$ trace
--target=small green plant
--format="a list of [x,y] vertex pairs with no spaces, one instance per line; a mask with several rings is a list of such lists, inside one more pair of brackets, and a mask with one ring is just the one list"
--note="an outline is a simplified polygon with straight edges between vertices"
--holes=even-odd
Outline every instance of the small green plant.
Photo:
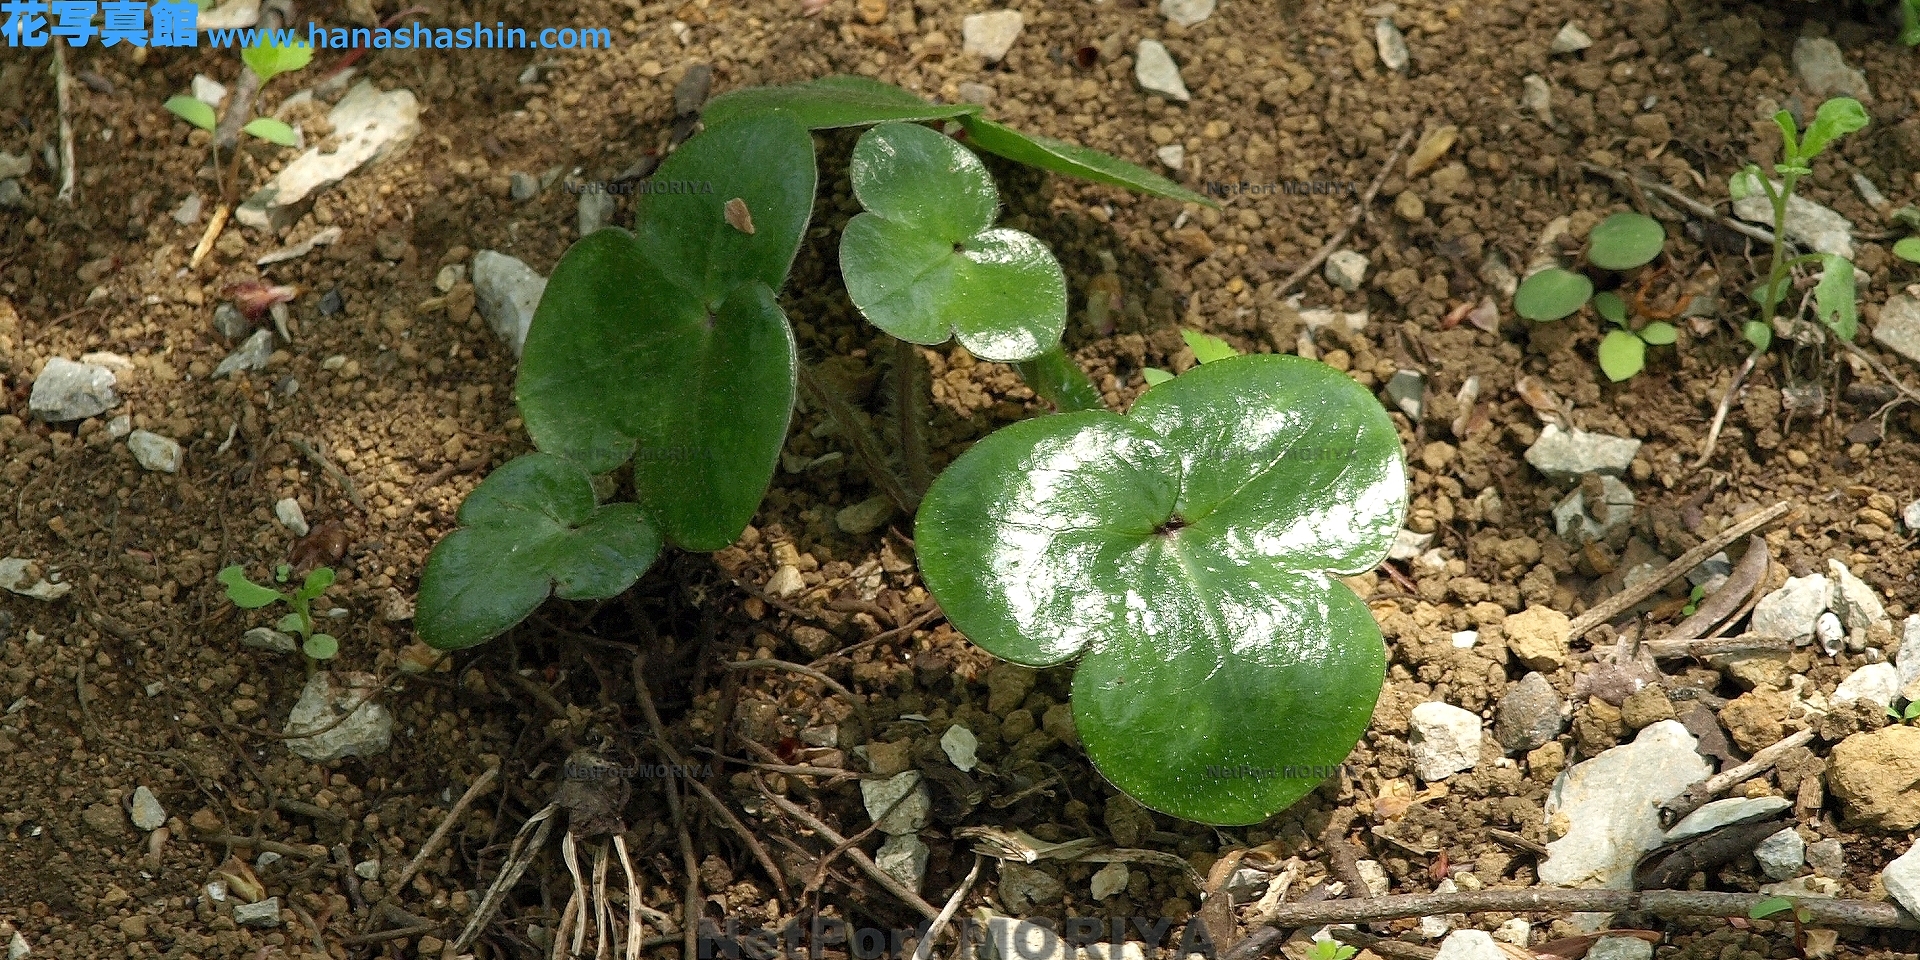
[[1771,344],[1776,317],[1792,286],[1794,269],[1819,263],[1822,274],[1812,294],[1817,318],[1841,339],[1851,341],[1857,333],[1857,309],[1852,262],[1836,254],[1817,252],[1789,257],[1787,248],[1786,221],[1789,202],[1800,180],[1812,173],[1811,162],[1841,137],[1866,127],[1870,119],[1859,102],[1843,96],[1822,102],[1803,136],[1790,112],[1781,110],[1773,118],[1783,135],[1782,158],[1773,168],[1782,179],[1777,182],[1763,175],[1758,164],[1749,164],[1729,180],[1729,192],[1735,201],[1762,194],[1770,205],[1773,240],[1767,276],[1750,295],[1760,308],[1757,317],[1744,323],[1742,332],[1757,354],[1765,352]]
[[[225,586],[228,599],[241,609],[259,609],[282,601],[292,609],[275,624],[275,629],[300,639],[302,652],[313,661],[325,661],[334,658],[339,650],[337,640],[331,635],[317,631],[311,609],[312,602],[321,596],[334,581],[335,573],[331,568],[321,567],[309,572],[298,589],[282,590],[257,584],[247,579],[243,566],[231,565],[219,571],[216,579]],[[275,570],[274,583],[287,584],[293,572],[290,566],[282,564]]]
[[1776,917],[1784,912],[1788,915],[1782,921],[1792,925],[1795,945],[1804,955],[1806,946],[1805,928],[1811,919],[1811,913],[1806,907],[1787,897],[1773,896],[1756,903],[1749,911],[1749,919],[1758,920]]
[[1350,960],[1358,954],[1358,948],[1328,938],[1314,941],[1308,953],[1309,960]]
[[1682,608],[1682,616],[1691,616],[1696,613],[1706,594],[1706,588],[1701,585],[1694,585],[1690,591],[1688,601]]
[[1891,252],[1898,258],[1915,263],[1920,263],[1920,210],[1912,206],[1905,206],[1894,212],[1892,219],[1914,233],[1894,243]]
[[[259,77],[262,86],[280,74],[301,69],[310,63],[313,55],[311,44],[280,46],[263,39],[261,44],[242,50],[242,59]],[[212,106],[190,95],[177,95],[164,102],[165,108],[187,122],[211,133],[215,131],[218,119]],[[243,131],[261,140],[285,147],[295,146],[299,140],[296,131],[283,121],[269,117],[255,117],[243,127]],[[216,172],[220,171],[218,149],[214,146],[214,164]],[[224,201],[227,194],[225,176],[221,175],[221,190]]]
[[1886,708],[1888,716],[1898,723],[1910,723],[1920,718],[1920,701],[1909,701],[1903,709],[1898,709],[1890,705]]
[[[1668,346],[1677,340],[1677,330],[1665,320],[1635,317],[1625,299],[1612,289],[1595,293],[1594,281],[1584,273],[1555,266],[1530,274],[1516,291],[1514,305],[1518,315],[1542,323],[1567,318],[1589,304],[1602,319],[1616,327],[1607,333],[1598,347],[1598,362],[1603,372],[1615,383],[1631,378],[1644,368],[1647,345]],[[1653,261],[1663,250],[1666,237],[1664,228],[1654,219],[1634,212],[1617,213],[1591,228],[1585,262],[1598,270],[1616,273],[1638,269]]]
[[[1198,363],[1204,364],[1241,354],[1221,338],[1183,328],[1180,333]],[[1149,367],[1142,370],[1143,381],[1150,387],[1172,380],[1175,375],[1163,369]]]

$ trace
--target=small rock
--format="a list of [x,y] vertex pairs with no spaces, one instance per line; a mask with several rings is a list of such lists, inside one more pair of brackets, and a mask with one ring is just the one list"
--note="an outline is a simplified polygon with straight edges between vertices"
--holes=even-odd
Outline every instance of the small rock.
[[213,316],[213,325],[216,331],[228,339],[238,339],[246,335],[255,328],[254,323],[245,317],[239,309],[230,302],[222,302],[216,306]]
[[409,90],[380,91],[365,79],[353,87],[329,112],[328,118],[334,132],[326,141],[333,149],[311,148],[283,168],[266,186],[252,195],[234,214],[236,220],[252,228],[280,232],[298,222],[315,195],[362,168],[375,164],[405,147],[420,130],[418,102]]
[[272,330],[262,329],[256,331],[234,351],[221,361],[214,371],[213,378],[225,377],[236,372],[261,370],[265,368],[273,352],[275,335]]
[[1538,74],[1530,74],[1524,77],[1521,99],[1522,107],[1533,113],[1543,124],[1553,125],[1552,102],[1552,92],[1550,84]]
[[244,632],[241,643],[250,648],[267,650],[276,653],[290,654],[300,651],[299,643],[292,636],[270,628],[258,627]]
[[274,506],[274,514],[279,522],[296,537],[305,537],[311,531],[297,499],[289,497],[277,501]]
[[1397,408],[1417,424],[1423,419],[1427,377],[1418,371],[1398,370],[1389,380],[1386,386],[1386,392]]
[[1503,631],[1509,651],[1531,669],[1550,672],[1564,664],[1568,656],[1571,621],[1564,613],[1545,606],[1532,606],[1520,613],[1508,615],[1503,622]]
[[1405,529],[1396,532],[1395,541],[1389,552],[1389,559],[1404,561],[1414,560],[1427,550],[1434,537],[1432,533],[1419,534]]
[[1621,719],[1629,730],[1637,731],[1657,722],[1676,718],[1676,712],[1671,701],[1664,690],[1656,684],[1650,684],[1627,696],[1621,705]]
[[1703,588],[1709,595],[1718,590],[1731,573],[1732,568],[1730,559],[1724,551],[1714,555],[1689,571],[1686,576],[1690,584]]
[[1161,0],[1158,11],[1166,18],[1185,27],[1192,27],[1206,20],[1215,12],[1216,0]]
[[915,770],[909,770],[886,779],[861,780],[861,791],[865,807],[870,817],[877,821],[882,832],[895,835],[916,833],[930,822],[931,797],[922,774]]
[[95,803],[86,807],[82,812],[82,820],[87,827],[104,836],[111,837],[120,836],[126,833],[126,816],[117,804]]
[[1549,855],[1537,870],[1540,881],[1558,886],[1624,889],[1631,885],[1633,868],[1645,853],[1662,844],[1665,832],[1659,820],[1658,806],[1712,773],[1711,765],[1697,753],[1697,740],[1677,721],[1661,721],[1642,730],[1633,742],[1609,749],[1563,772],[1548,797],[1545,811],[1549,822],[1565,822],[1568,832],[1548,845]]
[[1003,717],[1020,707],[1033,688],[1037,680],[1037,675],[1032,669],[1009,663],[1003,663],[995,665],[987,674],[988,697],[988,712],[997,717]]
[[1000,861],[998,892],[1002,903],[1010,910],[1022,914],[1029,913],[1035,908],[1057,902],[1065,895],[1065,888],[1059,881],[1044,871],[1011,861]]
[[[1909,533],[1920,532],[1920,500],[1915,500],[1904,507],[1902,513],[1902,522]],[[1916,313],[1916,320],[1920,322],[1920,313]],[[1885,316],[1885,308],[1882,312],[1883,321]]]
[[330,671],[318,671],[310,677],[289,716],[284,732],[291,735],[328,726],[338,719],[342,710],[359,704],[347,720],[313,736],[297,736],[285,742],[292,751],[308,760],[323,762],[350,756],[371,756],[385,751],[391,743],[393,716],[384,706],[372,700],[379,687],[379,680],[370,674],[356,673],[343,675],[341,687],[336,691]]
[[1653,944],[1641,938],[1625,936],[1604,936],[1596,940],[1585,956],[1585,960],[1651,960],[1654,950]]
[[1530,672],[1518,682],[1509,686],[1496,707],[1494,729],[1495,738],[1506,750],[1521,752],[1531,751],[1555,739],[1565,728],[1564,703],[1557,691],[1541,673]]
[[1883,662],[1864,665],[1856,670],[1840,683],[1830,699],[1833,704],[1857,700],[1867,701],[1883,708],[1890,706],[1900,692],[1900,679],[1899,672],[1895,665]]
[[26,176],[32,171],[32,158],[30,154],[15,155],[0,150],[0,179],[18,179]]
[[1903,639],[1895,660],[1900,688],[1900,696],[1907,700],[1920,701],[1920,613],[1908,617],[1904,624]]
[[220,83],[204,75],[196,74],[190,82],[190,92],[193,98],[211,107],[218,109],[228,96],[227,88]]
[[454,263],[441,267],[435,276],[435,289],[442,294],[449,294],[466,276],[467,269],[465,264]]
[[966,81],[958,85],[959,102],[988,105],[996,98],[996,89],[990,85],[972,81]]
[[1616,477],[1626,472],[1641,445],[1641,441],[1576,430],[1567,431],[1554,424],[1547,424],[1525,454],[1526,461],[1551,479],[1562,481],[1573,480],[1593,472]]
[[769,595],[784,599],[801,591],[805,586],[803,576],[797,567],[789,564],[781,566],[767,583],[766,590]]
[[135,826],[144,831],[152,831],[166,824],[167,817],[166,812],[153,793],[148,787],[143,785],[136,788],[132,798],[132,820]]
[[177,473],[182,463],[183,451],[176,441],[149,431],[136,429],[132,431],[127,440],[128,447],[141,467],[151,471]]
[[1406,70],[1410,62],[1410,52],[1403,33],[1390,18],[1383,18],[1376,22],[1375,31],[1376,47],[1380,61],[1390,71],[1398,72]]
[[1460,930],[1451,933],[1443,940],[1434,960],[1508,960],[1508,956],[1487,932],[1478,930]]
[[1762,895],[1791,898],[1831,898],[1837,895],[1841,887],[1840,881],[1817,876],[1804,876],[1781,882],[1762,885],[1758,890]]
[[48,602],[59,599],[72,590],[72,583],[52,583],[36,574],[37,566],[26,559],[15,557],[0,558],[0,588],[13,593]]
[[25,205],[25,198],[24,191],[16,180],[9,179],[0,181],[0,209],[22,209]]
[[599,190],[584,190],[578,196],[576,224],[578,231],[583,238],[605,227],[612,222],[617,208],[617,202],[613,194]]
[[1851,176],[1852,181],[1865,202],[1871,207],[1884,212],[1891,206],[1883,192],[1863,173],[1854,170]]
[[1763,597],[1755,607],[1751,621],[1751,632],[1763,636],[1792,640],[1797,645],[1803,645],[1811,641],[1821,613],[1826,611],[1832,599],[1832,587],[1827,577],[1819,573],[1806,576],[1789,578],[1781,588]]
[[61,422],[84,419],[99,415],[120,402],[114,391],[117,379],[111,370],[98,364],[79,363],[60,357],[52,357],[34,380],[28,403],[29,409],[38,419],[49,422]]
[[1482,721],[1478,715],[1444,702],[1427,702],[1415,706],[1411,712],[1409,741],[1416,772],[1422,780],[1430,782],[1442,780],[1455,773],[1472,768],[1478,763]]
[[1914,844],[1901,856],[1890,862],[1881,873],[1882,883],[1888,894],[1911,914],[1920,915],[1920,844]]
[[132,430],[130,414],[122,414],[112,418],[108,424],[108,436],[113,439],[121,439],[129,435]]
[[[1788,198],[1785,231],[1788,238],[1819,252],[1835,254],[1851,260],[1853,255],[1851,222],[1835,211],[1797,194]],[[1770,227],[1773,218],[1771,202],[1751,174],[1746,174],[1750,188],[1746,198],[1733,202],[1733,212],[1742,219]],[[1774,181],[1775,190],[1782,189],[1782,184]]]
[[1770,797],[1748,798],[1736,797],[1709,802],[1684,818],[1665,834],[1665,842],[1672,842],[1704,834],[1724,826],[1764,819],[1792,807],[1792,801],[1784,797]]
[[242,927],[263,928],[277,928],[281,923],[279,898],[275,896],[256,903],[246,904],[236,904],[233,911],[234,922]]
[[1877,626],[1892,630],[1892,623],[1885,608],[1870,586],[1853,574],[1843,562],[1830,559],[1828,563],[1829,574],[1834,583],[1834,610],[1847,630],[1866,630]]
[[1113,862],[1096,871],[1091,880],[1091,894],[1096,901],[1102,901],[1126,889],[1130,876],[1130,870],[1123,862]]
[[1770,880],[1781,881],[1797,875],[1805,865],[1806,843],[1795,828],[1788,827],[1762,841],[1753,852],[1765,876]]
[[1835,96],[1850,96],[1864,103],[1872,103],[1873,97],[1863,72],[1848,65],[1838,47],[1830,38],[1801,37],[1795,43],[1792,54],[1794,68],[1801,81],[1815,97],[1823,100]]
[[1492,934],[1493,938],[1499,941],[1525,947],[1529,945],[1531,934],[1531,922],[1524,918],[1513,918],[1501,924]]
[[1004,58],[1022,31],[1024,24],[1023,14],[1015,10],[1001,10],[969,15],[962,21],[963,52],[981,57],[988,62],[996,62]]
[[[1891,296],[1882,306],[1878,321],[1871,330],[1873,340],[1920,364],[1920,297],[1904,294]],[[1910,532],[1920,530],[1920,500],[1916,500],[1903,511],[1903,518]]]
[[1843,844],[1837,839],[1829,838],[1807,845],[1807,861],[1819,875],[1844,879],[1847,870]]
[[521,260],[490,250],[482,250],[474,256],[471,274],[479,311],[496,333],[511,346],[516,357],[520,356],[534,314],[543,295],[548,281]]
[[1170,144],[1159,148],[1156,152],[1156,156],[1164,165],[1173,170],[1178,171],[1183,170],[1185,162],[1185,147],[1180,144]]
[[955,767],[964,772],[971,772],[977,765],[977,752],[978,740],[974,733],[965,726],[954,724],[942,736],[940,742],[943,751]]
[[1328,257],[1324,267],[1324,275],[1328,283],[1342,290],[1351,292],[1358,290],[1364,280],[1370,264],[1368,258],[1353,250],[1343,249],[1335,252]]
[[196,224],[200,221],[204,204],[202,197],[197,193],[190,193],[175,209],[171,215],[176,222],[184,226],[188,226]]
[[1453,646],[1460,649],[1469,649],[1477,644],[1479,637],[1478,631],[1472,630],[1456,631],[1450,635],[1450,640]]
[[879,869],[897,879],[916,892],[922,887],[931,850],[913,834],[901,834],[888,837],[875,853],[874,860]]
[[1852,734],[1832,749],[1826,785],[1835,797],[1842,801],[1849,823],[1867,828],[1888,831],[1908,831],[1920,825],[1920,791],[1913,788],[1920,780],[1920,726],[1892,725],[1873,732]]
[[1838,616],[1830,611],[1821,612],[1815,623],[1814,635],[1824,652],[1830,656],[1837,655],[1844,644],[1847,633]]
[[1556,532],[1571,543],[1581,545],[1605,539],[1615,530],[1631,522],[1637,500],[1631,489],[1614,476],[1600,475],[1601,502],[1590,504],[1584,484],[1568,493],[1553,509]]
[[532,176],[523,172],[515,171],[510,174],[509,181],[509,197],[515,202],[525,202],[537,196],[540,191],[540,185],[538,180]]
[[1570,20],[1563,26],[1550,43],[1549,50],[1550,54],[1561,55],[1578,52],[1593,46],[1593,39]]
[[877,495],[841,509],[835,513],[835,523],[842,531],[855,536],[861,536],[872,532],[887,522],[895,512],[893,500],[884,495]]
[[1167,48],[1157,40],[1142,39],[1137,46],[1135,68],[1136,80],[1143,89],[1184,102],[1190,101],[1191,97],[1178,68]]
[[353,868],[355,874],[365,881],[377,881],[381,873],[381,862],[377,859],[369,859],[355,864]]

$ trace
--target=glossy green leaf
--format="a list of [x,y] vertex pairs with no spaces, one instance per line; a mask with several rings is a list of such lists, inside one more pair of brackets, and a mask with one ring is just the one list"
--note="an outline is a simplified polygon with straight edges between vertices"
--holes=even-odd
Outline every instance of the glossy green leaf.
[[530,614],[551,594],[569,600],[612,598],[632,585],[658,555],[662,541],[636,504],[597,505],[590,475],[577,464],[552,454],[536,453],[517,458],[491,473],[465,500],[456,518],[460,527],[433,548],[422,575],[415,620],[420,639],[437,649],[450,650],[473,646],[506,631]]
[[[592,473],[607,473],[631,458],[637,497],[672,542],[693,550],[715,550],[732,542],[751,520],[770,481],[792,412],[797,372],[793,334],[775,299],[804,231],[814,191],[814,160],[809,135],[789,117],[775,111],[717,127],[692,139],[664,163],[655,179],[712,185],[713,193],[649,194],[639,213],[635,233],[606,228],[578,241],[555,267],[529,332],[515,390],[520,410],[539,449],[574,459]],[[748,207],[756,231],[750,235],[726,222],[725,203],[739,197]]]
[[1067,296],[1064,273],[1044,243],[1020,231],[992,227],[998,199],[990,177],[979,157],[936,131],[914,124],[888,122],[864,133],[853,151],[850,174],[855,194],[866,209],[846,225],[840,248],[840,264],[849,297],[867,319],[893,336],[927,346],[954,338],[981,359],[1012,362],[1033,358],[1058,343],[1066,324]]
[[1029,387],[1039,396],[1053,405],[1058,412],[1104,409],[1104,399],[1084,370],[1058,343],[1037,357],[1016,363],[1015,367]]
[[277,45],[264,41],[257,45],[242,50],[242,61],[259,76],[263,85],[279,74],[302,69],[311,62],[314,52],[312,44]]
[[1649,345],[1661,346],[1670,345],[1677,341],[1677,329],[1670,323],[1659,321],[1649,323],[1639,331],[1640,338]]
[[209,105],[191,96],[177,95],[165,101],[164,107],[182,119],[199,128],[212,131],[218,123],[214,109]]
[[1644,368],[1646,343],[1633,333],[1623,330],[1613,330],[1601,342],[1598,349],[1598,361],[1603,372],[1614,382],[1625,381],[1638,373]]
[[1765,352],[1770,346],[1773,336],[1772,328],[1766,323],[1755,320],[1745,321],[1742,327],[1742,335],[1758,352]]
[[215,578],[225,586],[228,599],[237,606],[244,609],[258,609],[286,598],[279,592],[256,584],[247,579],[243,567],[237,564],[221,569]]
[[702,110],[703,120],[712,127],[743,116],[773,110],[786,112],[810,130],[869,125],[889,121],[924,121],[948,119],[980,111],[980,106],[968,104],[933,104],[901,88],[862,76],[836,75],[798,84],[746,88],[729,92],[711,99]]
[[1198,362],[1203,364],[1240,355],[1238,351],[1221,338],[1188,329],[1181,329],[1181,335]]
[[1597,312],[1605,319],[1613,323],[1624,326],[1627,322],[1626,305],[1619,295],[1611,291],[1604,291],[1594,295],[1591,302]]
[[1366,726],[1383,681],[1386,650],[1370,612],[1335,576],[1369,570],[1384,558],[1406,514],[1406,468],[1398,437],[1385,411],[1367,390],[1328,366],[1297,357],[1260,354],[1210,362],[1145,392],[1128,415],[1087,411],[1015,423],[978,442],[932,484],[917,518],[916,542],[923,578],[953,624],[991,654],[1040,667],[1080,657],[1072,704],[1077,729],[1094,763],[1109,780],[1150,808],[1218,825],[1256,823],[1304,796],[1347,756]]
[[1607,270],[1626,270],[1646,264],[1659,255],[1665,243],[1665,230],[1658,221],[1638,213],[1623,212],[1614,214],[1593,227],[1589,235],[1589,258],[1593,264]]
[[1143,380],[1149,388],[1174,379],[1175,375],[1163,369],[1147,367],[1141,370]]
[[1842,339],[1850,342],[1854,340],[1858,330],[1857,299],[1853,264],[1843,257],[1833,254],[1826,254],[1822,256],[1824,267],[1821,277],[1814,289],[1814,300],[1816,312],[1820,320]]
[[315,660],[331,660],[337,655],[339,649],[337,639],[329,634],[317,633],[305,640],[302,645],[304,655]]
[[1539,322],[1556,321],[1577,312],[1593,293],[1592,282],[1582,275],[1556,266],[1532,274],[1523,280],[1515,294],[1514,308],[1520,316]]
[[243,126],[243,131],[257,138],[285,147],[294,147],[298,142],[298,137],[293,128],[284,122],[270,117],[258,117]]
[[1800,156],[1810,160],[1823,152],[1830,143],[1841,137],[1869,126],[1870,119],[1863,106],[1856,100],[1850,97],[1836,97],[1823,102],[1817,110],[1815,119],[1810,125],[1800,146]]
[[1920,237],[1910,236],[1895,243],[1891,252],[1898,258],[1912,262],[1920,263]]
[[968,143],[977,148],[1029,166],[1093,182],[1116,186],[1148,194],[1218,208],[1217,202],[1156,173],[1102,152],[1041,135],[1023,134],[976,113],[959,117],[967,133]]

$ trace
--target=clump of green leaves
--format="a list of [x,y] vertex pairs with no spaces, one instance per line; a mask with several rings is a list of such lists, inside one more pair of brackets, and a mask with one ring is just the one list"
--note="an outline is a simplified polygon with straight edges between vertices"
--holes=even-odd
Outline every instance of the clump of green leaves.
[[1898,709],[1890,705],[1885,709],[1890,718],[1897,722],[1910,723],[1920,718],[1920,701],[1909,701],[1903,709]]
[[1358,951],[1355,947],[1328,938],[1314,941],[1308,953],[1309,960],[1350,960],[1357,955]]
[[[1590,303],[1597,314],[1617,329],[1609,331],[1599,346],[1598,359],[1602,371],[1615,383],[1631,378],[1644,368],[1647,345],[1670,346],[1677,338],[1677,331],[1669,322],[1632,317],[1625,299],[1611,289],[1596,294],[1594,282],[1586,273],[1555,266],[1529,274],[1515,293],[1514,308],[1520,316],[1542,323],[1565,319]],[[1631,271],[1651,263],[1662,251],[1667,237],[1661,223],[1639,213],[1622,212],[1609,217],[1591,229],[1584,261],[1593,268],[1609,272]]]
[[[1238,351],[1221,338],[1188,329],[1181,329],[1181,336],[1193,354],[1197,363],[1204,364],[1240,355]],[[1142,378],[1150,388],[1173,379],[1175,375],[1163,369],[1149,367],[1142,370]]]
[[1812,296],[1819,321],[1843,340],[1852,341],[1857,333],[1857,306],[1852,262],[1837,254],[1818,252],[1788,256],[1786,226],[1788,205],[1800,180],[1812,173],[1811,163],[1841,137],[1866,127],[1871,122],[1860,102],[1844,96],[1823,102],[1803,135],[1790,111],[1780,110],[1773,118],[1783,135],[1781,160],[1773,165],[1779,182],[1763,175],[1758,164],[1749,164],[1729,180],[1729,192],[1735,201],[1762,194],[1770,204],[1773,239],[1768,274],[1750,295],[1759,307],[1758,315],[1744,324],[1741,331],[1758,354],[1769,348],[1774,332],[1774,321],[1791,289],[1794,269],[1818,264],[1823,270]]
[[[275,624],[276,630],[299,638],[303,654],[315,661],[330,660],[338,654],[338,642],[332,635],[317,631],[311,605],[335,581],[335,573],[331,568],[321,567],[309,572],[298,588],[282,590],[254,583],[248,579],[242,565],[231,565],[219,571],[216,579],[225,586],[228,599],[241,609],[258,609],[283,602],[292,609]],[[288,584],[292,573],[290,565],[282,564],[275,570],[274,583]]]
[[[280,74],[302,69],[310,63],[314,52],[311,44],[279,46],[264,39],[261,44],[242,50],[242,59],[260,78],[261,87]],[[216,130],[218,119],[212,106],[190,95],[176,95],[163,103],[166,109],[194,126],[212,133]],[[261,140],[285,147],[294,147],[298,142],[298,135],[290,125],[274,117],[255,117],[242,128],[244,132]],[[214,145],[214,165],[216,173],[220,172],[218,148]],[[221,189],[223,200],[226,196],[226,177],[221,174]]]
[[1898,258],[1915,263],[1920,263],[1920,210],[1912,206],[1905,206],[1894,212],[1892,216],[1895,221],[1914,233],[1901,239],[1894,244],[1891,252]]

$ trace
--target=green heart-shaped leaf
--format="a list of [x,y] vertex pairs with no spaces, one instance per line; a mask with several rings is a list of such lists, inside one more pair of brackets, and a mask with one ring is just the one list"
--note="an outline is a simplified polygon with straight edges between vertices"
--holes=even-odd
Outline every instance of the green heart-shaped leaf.
[[1920,237],[1909,236],[1895,243],[1891,251],[1897,258],[1920,264]]
[[1592,228],[1589,234],[1589,258],[1594,265],[1609,270],[1626,270],[1646,264],[1658,256],[1665,243],[1664,229],[1659,222],[1641,214],[1623,212],[1612,215]]
[[1149,170],[1099,151],[1041,135],[1025,134],[976,113],[959,116],[972,146],[1026,165],[1077,178],[1176,200],[1218,208],[1217,202]]
[[927,346],[955,337],[981,359],[1012,362],[1033,358],[1057,343],[1066,323],[1067,299],[1064,272],[1041,241],[1017,230],[991,228],[998,198],[989,175],[979,157],[935,131],[914,124],[890,123],[877,126],[859,138],[849,170],[854,190],[866,211],[847,224],[840,247],[841,268],[850,299],[872,323],[896,337]]
[[785,111],[811,130],[868,125],[888,121],[921,121],[947,119],[979,111],[980,107],[968,104],[933,104],[904,89],[862,76],[836,75],[798,84],[748,88],[727,92],[706,103],[701,115],[710,127],[747,115],[772,110]]
[[537,453],[519,457],[494,471],[466,498],[457,516],[460,527],[433,548],[422,575],[414,622],[422,640],[437,649],[450,650],[473,646],[506,631],[536,609],[550,594],[571,600],[611,598],[629,588],[656,558],[662,543],[637,504],[596,505],[591,476],[577,464],[552,454]]
[[1593,293],[1592,283],[1585,276],[1557,267],[1551,267],[1530,275],[1523,280],[1515,294],[1514,305],[1517,314],[1538,322],[1556,321],[1577,312]]
[[1598,347],[1598,359],[1600,367],[1610,380],[1618,382],[1631,378],[1644,368],[1646,343],[1637,334],[1623,330],[1615,330],[1608,333]]
[[[632,458],[636,493],[671,541],[693,550],[714,550],[731,543],[752,518],[771,478],[792,412],[797,370],[792,332],[775,298],[805,229],[815,184],[811,137],[790,118],[778,112],[751,116],[696,136],[663,164],[655,181],[711,186],[691,193],[653,193],[643,205],[634,234],[607,228],[577,242],[555,268],[529,332],[516,386],[517,401],[538,447],[574,459],[592,473],[608,472]],[[745,204],[755,232],[748,233],[728,222],[726,204],[733,198]]]
[[933,484],[920,508],[915,537],[923,579],[956,627],[996,656],[1038,667],[1082,657],[1074,683],[1073,708],[1078,732],[1102,774],[1148,807],[1219,825],[1258,822],[1301,798],[1345,758],[1366,727],[1384,678],[1385,646],[1367,606],[1333,576],[1369,570],[1384,558],[1406,514],[1406,467],[1397,435],[1385,411],[1367,390],[1325,365],[1287,355],[1220,359],[1152,388],[1127,415],[1085,411],[1016,423],[975,444]]

